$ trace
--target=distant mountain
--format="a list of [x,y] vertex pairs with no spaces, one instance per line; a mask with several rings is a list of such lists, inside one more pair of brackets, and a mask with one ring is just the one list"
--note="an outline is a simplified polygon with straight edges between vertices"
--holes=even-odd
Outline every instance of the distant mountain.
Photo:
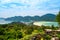
[[5,18],[0,18],[0,20],[5,20]]
[[41,19],[41,17],[39,16],[35,16],[31,19],[33,19],[33,21],[40,21]]
[[30,16],[25,16],[24,18],[23,16],[23,21],[27,22],[32,20],[34,18]]
[[24,21],[25,22],[36,21],[55,21],[56,15],[52,14],[47,14],[40,17],[41,16],[32,16],[34,17],[29,16],[21,17],[23,16],[18,16],[7,18],[4,20],[9,21],[19,22]]
[[41,21],[55,21],[56,15],[52,14],[48,14],[41,16]]
[[18,22],[23,20],[23,17],[21,16],[17,16],[13,17],[7,18],[4,20],[9,21]]

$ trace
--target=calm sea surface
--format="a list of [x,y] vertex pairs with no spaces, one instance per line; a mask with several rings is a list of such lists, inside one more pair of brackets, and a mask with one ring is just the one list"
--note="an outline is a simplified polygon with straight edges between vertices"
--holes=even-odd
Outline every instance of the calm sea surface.
[[6,24],[11,23],[11,21],[0,20],[0,24]]
[[[33,25],[42,26],[42,25],[46,26],[50,26],[55,25],[53,26],[58,26],[58,22],[49,22],[42,21],[38,22],[34,22]],[[0,20],[0,24],[6,24],[11,23],[11,21]]]
[[46,26],[50,26],[55,25],[53,26],[58,26],[58,22],[34,22],[33,24],[38,26],[42,26],[42,25]]

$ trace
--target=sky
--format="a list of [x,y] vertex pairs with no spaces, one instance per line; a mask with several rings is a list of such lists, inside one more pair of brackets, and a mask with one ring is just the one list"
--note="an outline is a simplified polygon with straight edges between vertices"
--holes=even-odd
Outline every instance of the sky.
[[55,14],[56,15],[60,9],[60,0],[0,0],[0,17],[4,17],[4,18],[16,16],[35,16],[36,15],[40,16],[44,15],[48,13]]

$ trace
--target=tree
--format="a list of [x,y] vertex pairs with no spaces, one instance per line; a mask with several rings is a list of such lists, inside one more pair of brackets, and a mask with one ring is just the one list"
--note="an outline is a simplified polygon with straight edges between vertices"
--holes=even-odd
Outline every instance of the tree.
[[59,13],[56,17],[56,20],[59,24],[59,28],[60,26],[60,10]]

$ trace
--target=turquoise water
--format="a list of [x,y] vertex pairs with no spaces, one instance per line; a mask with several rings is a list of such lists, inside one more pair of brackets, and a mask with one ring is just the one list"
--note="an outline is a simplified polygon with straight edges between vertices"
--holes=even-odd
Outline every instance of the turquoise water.
[[[53,26],[58,26],[58,22],[48,22],[44,21],[40,21],[38,22],[34,22],[33,25],[42,26],[42,25],[46,26],[50,26],[55,25]],[[11,21],[0,20],[0,24],[7,24],[13,22]]]
[[35,22],[32,24],[39,26],[43,26],[41,25],[48,26],[53,26],[51,25],[56,26],[58,26],[58,22]]
[[11,23],[11,21],[0,20],[0,24],[6,24]]

